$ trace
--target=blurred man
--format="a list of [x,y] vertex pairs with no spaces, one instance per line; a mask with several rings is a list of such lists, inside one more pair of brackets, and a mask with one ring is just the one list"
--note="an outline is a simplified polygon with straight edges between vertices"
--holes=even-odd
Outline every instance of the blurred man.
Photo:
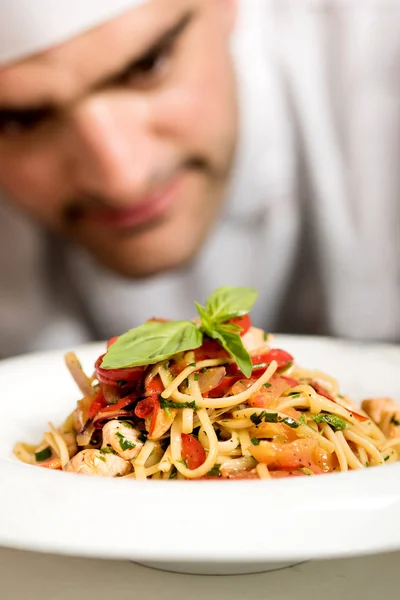
[[264,328],[394,340],[400,338],[398,176],[400,108],[400,3],[379,0],[357,1],[244,0],[237,5],[233,0],[145,0],[59,1],[56,15],[49,0],[14,0],[12,7],[0,8],[0,186],[4,199],[0,206],[0,353],[9,354],[115,335],[155,314],[170,317],[191,317],[193,299],[202,300],[219,284],[252,285],[262,292],[254,317]]

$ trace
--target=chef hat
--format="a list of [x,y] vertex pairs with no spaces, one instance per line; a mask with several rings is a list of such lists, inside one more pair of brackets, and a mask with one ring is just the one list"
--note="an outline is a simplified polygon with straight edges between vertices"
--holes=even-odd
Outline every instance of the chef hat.
[[5,64],[45,50],[68,40],[119,15],[133,7],[142,4],[145,0],[0,0],[0,66]]

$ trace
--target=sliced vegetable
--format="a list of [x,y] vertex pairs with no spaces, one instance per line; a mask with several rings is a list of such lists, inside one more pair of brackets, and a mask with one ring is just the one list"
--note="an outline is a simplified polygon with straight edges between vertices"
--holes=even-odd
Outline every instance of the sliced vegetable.
[[105,398],[102,389],[101,391],[100,389],[95,398],[91,404],[88,411],[88,419],[94,419],[95,416],[103,409],[107,406],[107,402]]
[[252,325],[252,322],[250,317],[248,313],[245,315],[240,317],[236,317],[229,320],[228,323],[229,324],[233,325],[239,328],[238,332],[242,338],[248,331],[249,331]]
[[206,394],[212,390],[218,387],[223,380],[226,373],[225,367],[221,366],[222,367],[209,368],[202,372],[198,374],[198,381],[201,394]]
[[123,385],[131,385],[139,384],[143,379],[145,371],[145,367],[142,366],[138,367],[111,369],[105,369],[101,367],[102,361],[106,355],[102,355],[96,362],[95,366],[97,379],[103,384],[114,385],[121,387],[121,382],[127,382]]
[[42,450],[38,452],[35,452],[35,456],[36,462],[41,462],[46,460],[50,458],[52,454],[52,451],[50,447],[47,447]]
[[205,451],[203,447],[200,443],[193,435],[187,434],[182,434],[181,438],[182,440],[182,459],[186,462],[189,469],[193,470],[198,468],[204,463],[206,459],[206,455]]

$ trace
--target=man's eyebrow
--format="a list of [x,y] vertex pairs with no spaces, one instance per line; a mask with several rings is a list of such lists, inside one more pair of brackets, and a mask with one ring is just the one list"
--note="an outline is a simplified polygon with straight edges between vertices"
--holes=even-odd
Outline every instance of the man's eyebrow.
[[[123,68],[99,82],[91,86],[90,90],[86,91],[83,96],[89,91],[103,89],[122,81],[126,78],[131,71],[138,67],[145,61],[156,55],[164,48],[175,41],[186,29],[192,21],[195,16],[196,11],[193,9],[188,11],[176,22],[165,31],[160,34],[157,39],[152,41],[151,44],[136,57],[127,62]],[[28,125],[35,122],[56,116],[62,109],[56,102],[49,101],[25,106],[21,105],[14,107],[11,105],[0,106],[0,129],[3,124],[14,120],[19,123]]]
[[175,41],[185,31],[192,21],[195,16],[195,9],[188,11],[175,23],[159,35],[157,39],[152,41],[150,45],[137,56],[134,59],[130,59],[124,67],[117,72],[95,85],[95,89],[101,89],[114,84],[119,81],[124,80],[129,74],[143,63],[155,56]]

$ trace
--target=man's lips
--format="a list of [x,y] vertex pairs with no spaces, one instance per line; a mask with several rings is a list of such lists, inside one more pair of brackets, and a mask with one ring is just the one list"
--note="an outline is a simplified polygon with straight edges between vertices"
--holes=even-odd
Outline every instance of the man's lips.
[[122,229],[142,226],[155,219],[163,215],[170,207],[174,201],[179,187],[181,183],[182,177],[176,177],[161,189],[127,208],[117,210],[113,209],[91,211],[85,214],[86,219],[104,227],[109,227]]

